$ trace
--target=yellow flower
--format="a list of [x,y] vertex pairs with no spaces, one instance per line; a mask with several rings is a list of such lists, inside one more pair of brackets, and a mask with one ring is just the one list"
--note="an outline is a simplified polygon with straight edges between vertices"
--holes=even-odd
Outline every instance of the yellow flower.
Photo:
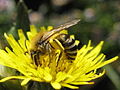
[[[34,59],[33,61],[29,53],[26,53],[26,51],[29,51],[30,47],[30,43],[33,36],[34,36],[38,33],[35,27],[31,25],[31,29],[28,33],[27,31],[27,39],[24,34],[22,30],[18,30],[19,38],[19,39],[17,42],[12,35],[8,35],[6,34],[4,35],[6,39],[10,45],[12,49],[12,50],[7,47],[6,46],[5,50],[0,50],[0,64],[15,69],[21,73],[20,76],[12,76],[6,77],[0,80],[0,82],[4,82],[11,79],[22,79],[21,85],[25,85],[30,81],[45,82],[50,83],[53,88],[55,89],[59,89],[62,87],[67,87],[73,89],[78,89],[77,85],[94,84],[94,82],[92,82],[92,80],[100,77],[105,73],[105,70],[104,70],[100,73],[97,72],[97,70],[105,65],[110,63],[118,59],[118,56],[114,57],[111,59],[104,61],[103,60],[105,59],[105,55],[102,53],[100,53],[103,43],[103,41],[102,41],[95,47],[91,46],[91,41],[89,41],[88,45],[84,45],[81,49],[77,51],[77,55],[75,59],[76,60],[68,60],[62,53],[62,56],[60,56],[61,54],[60,55],[61,50],[59,49],[55,50],[53,53],[41,55],[40,60],[40,64],[39,66],[35,65]],[[45,27],[42,27],[40,32],[42,32],[47,29],[43,28]],[[47,30],[50,30],[53,28],[49,26]],[[52,39],[51,42],[52,44]],[[76,43],[77,45],[77,40]]]

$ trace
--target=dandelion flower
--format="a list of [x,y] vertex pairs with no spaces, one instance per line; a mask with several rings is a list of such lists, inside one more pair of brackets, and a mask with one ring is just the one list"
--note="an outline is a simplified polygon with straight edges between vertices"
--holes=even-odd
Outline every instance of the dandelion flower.
[[[118,56],[116,56],[108,60],[104,61],[105,59],[105,55],[102,53],[100,53],[102,46],[104,42],[102,40],[97,46],[93,47],[91,44],[91,41],[89,41],[87,45],[83,45],[80,50],[77,51],[77,54],[75,60],[68,60],[65,56],[64,54],[60,55],[61,50],[60,49],[56,49],[53,53],[41,55],[40,58],[40,64],[38,67],[35,63],[33,59],[32,61],[30,54],[24,52],[29,51],[30,47],[30,43],[33,37],[38,33],[36,28],[34,27],[36,26],[31,26],[31,28],[29,32],[27,32],[27,39],[24,34],[22,30],[18,30],[19,39],[17,42],[11,34],[10,35],[4,34],[5,37],[12,49],[12,50],[7,47],[3,50],[0,49],[0,64],[11,68],[15,69],[21,73],[21,74],[17,76],[13,76],[5,77],[4,78],[0,80],[0,82],[4,82],[11,79],[21,79],[21,85],[25,85],[30,81],[43,82],[50,83],[53,88],[56,89],[60,89],[63,87],[67,87],[72,89],[76,89],[80,88],[76,85],[83,85],[90,84],[94,84],[93,80],[102,76],[105,72],[105,70],[99,73],[97,72],[99,68],[103,67],[103,66],[112,62],[118,59]],[[42,27],[40,32],[47,30],[51,30],[53,27],[50,26],[46,29],[43,27]],[[50,42],[54,44],[52,39]],[[66,32],[61,32],[64,33],[68,33]],[[77,45],[77,40],[76,43]]]

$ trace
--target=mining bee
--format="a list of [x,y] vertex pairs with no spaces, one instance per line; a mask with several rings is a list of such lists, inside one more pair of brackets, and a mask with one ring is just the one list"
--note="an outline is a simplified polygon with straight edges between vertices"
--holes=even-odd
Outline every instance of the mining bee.
[[54,50],[55,49],[54,46],[51,45],[50,41],[51,37],[56,43],[59,42],[64,48],[63,52],[65,53],[69,60],[70,58],[71,60],[74,59],[77,53],[78,45],[75,44],[75,42],[76,40],[70,37],[70,35],[62,33],[60,33],[61,31],[70,27],[76,24],[80,21],[80,19],[76,19],[74,20],[73,20],[69,22],[59,26],[59,27],[53,29],[49,31],[44,31],[46,32],[39,33],[35,36],[33,38],[31,41],[30,53],[31,57],[35,62],[36,65],[39,65],[39,61],[40,55],[42,55],[46,53],[47,52],[51,53],[53,49]]

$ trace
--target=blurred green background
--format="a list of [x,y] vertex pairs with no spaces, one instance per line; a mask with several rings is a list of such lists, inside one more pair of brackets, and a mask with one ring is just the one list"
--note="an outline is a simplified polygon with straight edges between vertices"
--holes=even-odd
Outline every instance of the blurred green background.
[[[55,27],[68,21],[72,20],[76,18],[80,18],[81,20],[78,24],[74,26],[69,28],[69,32],[70,34],[74,34],[76,39],[80,40],[81,44],[81,45],[86,44],[87,44],[89,40],[92,40],[92,44],[94,45],[98,44],[101,40],[105,41],[102,51],[102,52],[106,54],[108,59],[116,55],[118,55],[119,57],[120,51],[120,1],[118,0],[24,0],[24,2],[21,1],[23,0],[0,0],[0,48],[4,49],[4,48],[7,44],[3,36],[4,32],[13,34],[16,38],[17,40],[17,29],[23,28],[24,32],[29,31],[29,25],[33,24],[37,27],[44,26],[55,26]],[[119,60],[105,67],[106,71],[106,75],[94,81],[97,82],[93,85],[80,86],[80,90],[120,90],[120,60]],[[19,89],[10,87],[4,84],[0,84],[0,90],[22,90],[22,87],[19,86]],[[1,66],[0,70],[2,71],[3,66]],[[67,89],[65,90],[69,90],[71,89]],[[18,2],[20,1],[21,3]],[[12,84],[14,87],[13,83]]]

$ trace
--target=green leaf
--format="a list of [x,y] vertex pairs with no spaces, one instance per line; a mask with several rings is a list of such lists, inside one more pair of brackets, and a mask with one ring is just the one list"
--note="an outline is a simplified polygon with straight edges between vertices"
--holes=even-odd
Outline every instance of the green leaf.
[[19,29],[23,29],[24,31],[28,31],[30,28],[30,21],[28,15],[28,10],[26,6],[22,0],[20,0],[20,1],[17,6],[17,13],[16,24],[16,28]]
[[106,74],[110,79],[115,86],[116,88],[116,90],[120,90],[120,77],[118,73],[111,67],[113,66],[108,65],[104,67],[106,70]]

